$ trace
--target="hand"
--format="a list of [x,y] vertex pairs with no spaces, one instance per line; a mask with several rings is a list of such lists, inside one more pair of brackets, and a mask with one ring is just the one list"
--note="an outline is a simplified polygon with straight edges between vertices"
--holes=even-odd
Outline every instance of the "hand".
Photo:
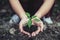
[[21,32],[28,35],[29,37],[30,35],[31,34],[23,30],[23,28],[28,21],[28,18],[24,18],[23,20],[22,18],[19,24],[19,28]]
[[37,22],[33,19],[32,20],[32,25],[36,25],[38,28],[39,29],[34,32],[32,32],[31,36],[36,36],[38,33],[43,31],[43,26],[44,28],[43,22],[41,20]]

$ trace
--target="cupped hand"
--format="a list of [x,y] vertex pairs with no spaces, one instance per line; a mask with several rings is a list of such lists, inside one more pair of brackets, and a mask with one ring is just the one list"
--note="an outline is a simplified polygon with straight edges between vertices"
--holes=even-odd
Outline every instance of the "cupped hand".
[[41,20],[37,22],[36,20],[32,19],[32,25],[35,25],[39,28],[34,32],[32,32],[31,36],[37,36],[35,35],[40,34],[38,33],[43,31],[43,26],[44,28],[43,22]]
[[19,24],[19,28],[21,32],[28,35],[29,37],[30,35],[31,34],[23,30],[23,28],[26,24],[28,22],[28,18],[24,18],[23,20],[22,18]]
[[38,28],[34,33],[33,31],[30,35],[30,33],[23,30],[24,25],[25,26],[29,19],[24,18],[23,20],[22,18],[19,24],[19,28],[22,33],[26,34],[30,37],[33,36],[37,36],[35,35],[40,34],[38,33],[43,31],[43,26],[44,28],[43,22],[41,20],[37,22],[33,19],[31,19],[32,21],[32,25],[36,25]]

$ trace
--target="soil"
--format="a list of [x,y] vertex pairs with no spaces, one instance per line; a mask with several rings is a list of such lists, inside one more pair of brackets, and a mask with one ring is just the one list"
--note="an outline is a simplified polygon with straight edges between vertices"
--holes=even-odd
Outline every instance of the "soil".
[[[60,40],[60,27],[57,26],[52,26],[52,25],[49,26],[47,24],[46,29],[44,31],[39,33],[38,35],[35,36],[35,37],[30,37],[29,39],[28,35],[26,35],[20,32],[18,25],[14,25],[10,27],[10,25],[9,26],[7,26],[8,24],[5,23],[5,24],[2,25],[2,28],[0,28],[0,40]],[[37,29],[35,26],[32,27],[33,29],[30,30],[27,27],[24,27],[28,29],[28,32],[32,32],[36,30],[33,30],[35,28]],[[6,25],[6,28],[4,28],[5,26],[4,25]],[[13,28],[13,30],[12,31],[10,31]],[[6,29],[8,29],[7,31]],[[31,30],[33,30],[33,31],[31,31]],[[14,31],[14,30],[16,30]],[[25,29],[26,30],[26,29]],[[12,32],[12,33],[11,33]]]
[[30,33],[31,33],[37,30],[37,26],[32,25],[30,28],[27,26],[23,27],[24,30]]
[[[39,34],[34,37],[29,38],[28,35],[26,35],[20,32],[18,25],[14,25],[13,26],[8,24],[8,22],[11,16],[11,14],[9,14],[2,17],[2,16],[0,16],[0,40],[60,40],[60,26],[57,25],[58,22],[54,20],[54,18],[52,18],[54,22],[55,21],[54,24],[50,25],[45,23],[43,24],[46,25],[46,29],[45,28],[43,32],[40,32]],[[26,27],[24,27],[24,30],[26,30],[28,32],[32,33],[33,31],[36,31],[37,28],[36,28],[36,26],[32,26],[30,29],[26,26]],[[1,13],[3,15],[3,13]],[[11,32],[10,30],[12,30]],[[12,29],[12,28],[14,28]],[[33,28],[31,29],[31,28]],[[14,31],[14,30],[16,30]],[[58,20],[59,21],[59,20]],[[59,22],[60,23],[60,22]],[[33,31],[32,30],[33,30]]]

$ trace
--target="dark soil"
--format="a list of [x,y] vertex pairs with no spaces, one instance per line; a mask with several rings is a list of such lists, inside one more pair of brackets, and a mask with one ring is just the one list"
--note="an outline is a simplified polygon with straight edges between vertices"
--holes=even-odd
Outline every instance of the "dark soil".
[[32,25],[30,28],[27,26],[26,25],[23,29],[28,32],[31,33],[37,30],[37,26]]
[[[60,40],[60,27],[55,26],[57,27],[51,26],[47,26],[46,30],[44,30],[44,31],[39,33],[39,34],[34,37],[30,37],[29,39],[28,35],[26,35],[20,32],[19,27],[17,25],[13,25],[15,26],[10,27],[8,31],[7,29],[6,31],[7,27],[5,28],[0,28],[0,40]],[[9,31],[12,27],[13,28],[17,31],[14,32],[14,34],[11,34]],[[36,30],[32,30],[36,27],[35,26],[31,28],[34,28],[30,30],[28,28],[28,32],[33,32],[31,30],[35,31]],[[2,25],[2,27],[3,27],[3,26]],[[25,26],[25,28],[26,28],[26,27]],[[37,29],[38,28],[36,28],[36,29]],[[12,29],[12,31],[13,31],[13,30]]]

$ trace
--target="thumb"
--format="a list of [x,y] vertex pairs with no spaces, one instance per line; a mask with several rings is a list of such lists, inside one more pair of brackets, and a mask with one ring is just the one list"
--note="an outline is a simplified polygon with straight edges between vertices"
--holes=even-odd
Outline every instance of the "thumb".
[[23,29],[23,26],[21,22],[19,24],[19,29],[22,33]]
[[23,30],[23,26],[21,22],[19,25],[19,28],[21,32],[30,36],[30,33],[27,32]]

